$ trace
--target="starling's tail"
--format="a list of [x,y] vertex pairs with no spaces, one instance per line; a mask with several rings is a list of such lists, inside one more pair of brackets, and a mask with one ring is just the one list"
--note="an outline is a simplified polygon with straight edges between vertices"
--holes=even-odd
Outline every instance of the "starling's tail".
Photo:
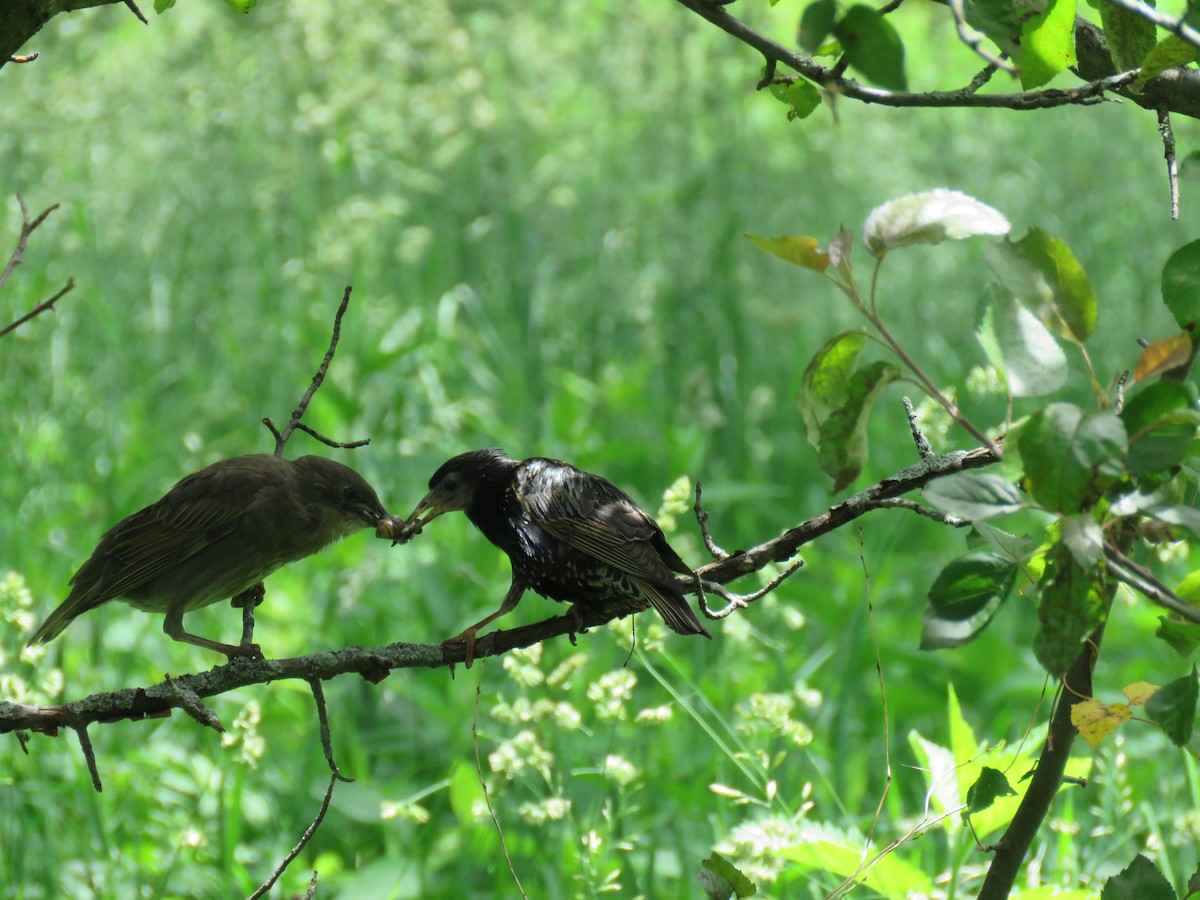
[[707,631],[683,595],[658,585],[642,581],[640,585],[646,597],[654,608],[658,611],[668,626],[677,633],[685,635],[698,634],[711,639],[712,635]]

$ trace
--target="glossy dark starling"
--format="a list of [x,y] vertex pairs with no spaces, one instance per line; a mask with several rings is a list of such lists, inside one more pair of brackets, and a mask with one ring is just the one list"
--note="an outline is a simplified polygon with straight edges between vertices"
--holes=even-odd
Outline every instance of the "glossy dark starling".
[[353,469],[328,459],[308,455],[291,461],[268,455],[248,455],[220,461],[182,479],[163,498],[118,523],[103,536],[92,555],[71,579],[72,592],[31,637],[29,644],[50,642],[79,615],[117,598],[145,611],[165,613],[164,632],[174,639],[234,656],[258,652],[192,635],[183,628],[185,613],[242,593],[285,564],[301,559],[358,530],[376,526],[387,514],[371,486]]
[[527,587],[548,598],[621,614],[655,608],[674,632],[710,636],[686,600],[672,573],[696,576],[667,542],[659,526],[630,497],[606,479],[556,459],[533,458],[518,462],[495,448],[461,454],[444,463],[430,479],[429,492],[402,524],[393,519],[382,522],[376,534],[405,541],[440,514],[462,509],[473,524],[511,559],[512,583],[499,609],[451,640],[465,640],[470,661],[476,635],[481,628],[515,607]]

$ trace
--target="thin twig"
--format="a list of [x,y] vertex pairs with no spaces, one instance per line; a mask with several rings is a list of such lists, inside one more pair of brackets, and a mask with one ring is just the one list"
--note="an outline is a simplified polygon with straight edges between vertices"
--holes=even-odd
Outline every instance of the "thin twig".
[[354,779],[344,775],[337,766],[334,757],[332,747],[331,732],[322,683],[319,678],[306,679],[310,686],[316,706],[318,716],[320,740],[327,763],[334,776],[339,780],[353,783]]
[[199,696],[185,684],[173,679],[168,674],[164,683],[168,685],[171,690],[171,696],[178,701],[178,707],[183,709],[190,717],[202,725],[211,728],[219,733],[224,733],[225,729],[216,714],[204,706]]
[[59,208],[59,204],[55,203],[45,210],[41,214],[31,221],[22,195],[18,194],[16,196],[22,215],[22,223],[16,246],[0,276],[0,289],[7,282],[16,266],[20,264],[30,236],[46,219],[50,214]]
[[1114,404],[1114,413],[1119,415],[1123,410],[1125,403],[1125,390],[1130,374],[1129,370],[1123,370],[1121,374],[1117,379],[1115,391],[1116,397]]
[[308,434],[328,446],[340,449],[354,449],[366,446],[370,444],[370,438],[362,439],[345,442],[340,442],[327,438],[305,424],[301,422],[296,422],[296,428]]
[[1200,610],[1184,601],[1159,581],[1146,569],[1130,559],[1110,543],[1105,543],[1103,551],[1110,571],[1121,582],[1136,590],[1156,605],[1165,608],[1194,623],[1200,623]]
[[[481,685],[477,683],[472,725],[472,730],[477,777],[484,796],[486,807],[498,834],[502,850],[511,875],[522,898],[528,899],[510,856],[503,829],[490,801],[489,791],[483,774],[479,746],[478,723],[478,715],[481,693]],[[482,667],[480,676],[482,679]]]
[[694,512],[702,534],[704,545],[714,559],[725,559],[730,555],[714,542],[709,529],[709,514],[702,504],[702,489],[701,484],[698,480],[695,485],[695,497]]
[[1111,0],[1117,5],[1145,19],[1154,25],[1172,33],[1188,43],[1200,49],[1200,33],[1185,22],[1183,18],[1177,19],[1156,11],[1153,6],[1141,0]]
[[1175,140],[1170,119],[1169,109],[1164,103],[1157,110],[1159,132],[1164,148],[1164,156],[1167,166],[1170,195],[1171,218],[1174,222],[1179,220],[1179,190]]
[[369,443],[369,439],[348,443],[340,443],[332,441],[307,426],[301,426],[301,420],[312,398],[323,382],[338,345],[342,319],[347,309],[353,287],[348,285],[345,289],[344,294],[336,314],[330,343],[325,355],[308,389],[293,412],[288,423],[281,431],[267,418],[262,419],[264,425],[270,430],[276,441],[275,456],[282,457],[284,446],[295,429],[300,428],[306,433],[329,446],[344,448],[362,446]]
[[[699,606],[706,617],[713,619],[721,619],[727,617],[736,609],[745,609],[752,603],[772,592],[804,565],[803,560],[798,560],[760,589],[750,594],[736,594],[717,582],[707,581],[697,578],[694,586],[697,592]],[[727,606],[718,611],[710,611],[704,591],[705,589],[727,600]]]
[[0,338],[37,316],[53,308],[55,303],[75,287],[73,278],[69,278],[67,283],[63,288],[50,298],[41,302],[28,312],[0,330]]
[[[315,834],[328,810],[338,777],[335,773],[331,777],[320,808],[315,818],[303,834],[298,842],[265,882],[253,893],[246,900],[258,900],[266,894],[275,884],[289,865],[299,854]],[[316,872],[314,872],[310,888],[316,879]]]
[[1001,55],[994,54],[982,46],[987,37],[974,31],[966,24],[963,4],[963,0],[948,0],[948,5],[954,19],[956,31],[961,41],[988,64],[992,69],[1002,69],[1010,74],[1016,74],[1017,70],[1015,66]]
[[73,727],[79,741],[84,758],[92,779],[93,786],[96,792],[102,792],[102,785],[98,770],[94,749],[85,723]]
[[971,521],[936,509],[905,498],[890,498],[885,500],[873,501],[867,504],[868,509],[904,509],[915,513],[936,522],[957,528],[970,527]]

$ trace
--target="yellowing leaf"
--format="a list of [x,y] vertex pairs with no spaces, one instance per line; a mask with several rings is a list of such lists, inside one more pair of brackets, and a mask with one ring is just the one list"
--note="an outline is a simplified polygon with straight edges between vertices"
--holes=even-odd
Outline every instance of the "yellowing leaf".
[[1095,699],[1089,699],[1072,707],[1071,714],[1072,723],[1090,746],[1095,747],[1109,734],[1131,717],[1132,713],[1129,706],[1125,704],[1106,705]]
[[1192,351],[1191,338],[1184,332],[1172,337],[1153,341],[1145,347],[1138,360],[1134,374],[1135,381],[1141,381],[1178,367],[1188,362]]
[[1158,686],[1142,681],[1128,685],[1123,688],[1123,692],[1129,702],[1129,706],[1139,706],[1144,704],[1146,700],[1158,690]]
[[787,236],[771,238],[751,234],[746,236],[760,248],[788,262],[823,273],[829,265],[829,255],[818,248],[818,239],[806,236]]

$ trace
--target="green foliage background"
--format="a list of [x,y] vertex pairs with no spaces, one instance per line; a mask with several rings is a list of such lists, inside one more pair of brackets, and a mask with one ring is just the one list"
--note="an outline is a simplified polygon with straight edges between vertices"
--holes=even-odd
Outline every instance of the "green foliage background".
[[[338,357],[309,414],[312,426],[343,439],[371,436],[369,449],[339,455],[372,479],[392,512],[406,514],[443,458],[478,445],[566,458],[626,486],[652,510],[677,476],[702,479],[717,541],[730,548],[758,543],[830,503],[794,401],[806,360],[834,331],[857,324],[826,284],[771,261],[742,234],[833,234],[888,198],[941,185],[958,189],[1069,242],[1101,295],[1097,367],[1104,378],[1132,365],[1132,337],[1172,331],[1157,290],[1163,260],[1189,238],[1197,196],[1185,186],[1183,225],[1169,223],[1161,148],[1150,115],[1121,105],[1047,112],[892,110],[841,105],[790,125],[779,102],[752,89],[759,59],[671,4],[557,3],[268,3],[243,20],[218,4],[191,0],[144,28],[117,7],[57,17],[35,43],[42,59],[1,73],[0,182],[36,210],[61,202],[0,302],[5,322],[74,277],[79,287],[58,308],[4,340],[0,424],[11,462],[0,471],[0,567],[22,574],[40,620],[104,529],[213,459],[271,449],[261,416],[285,420],[319,360],[343,285],[355,287]],[[883,724],[860,553],[868,570],[897,767],[877,844],[919,820],[926,786],[903,739],[912,729],[944,744],[949,685],[983,741],[1018,741],[1035,715],[1043,677],[1028,651],[1033,611],[1017,596],[979,642],[949,654],[916,651],[925,591],[942,564],[962,552],[963,536],[899,513],[873,516],[807,550],[807,569],[750,613],[724,621],[713,643],[667,637],[647,615],[637,625],[651,645],[625,668],[629,624],[458,672],[398,672],[377,687],[344,679],[327,686],[339,763],[358,781],[339,787],[327,822],[282,884],[290,894],[318,867],[324,897],[512,896],[495,828],[481,811],[471,728],[478,700],[479,751],[514,864],[533,897],[696,897],[695,867],[719,844],[750,869],[766,896],[824,896],[839,879],[789,868],[776,852],[811,827],[861,843],[885,782]],[[73,738],[0,741],[0,890],[11,897],[224,897],[250,892],[292,845],[314,814],[327,777],[306,686],[281,684],[224,697],[213,706],[237,739],[229,746],[184,718],[93,728],[105,793],[92,793]],[[361,537],[271,578],[257,638],[277,657],[348,644],[443,640],[496,605],[507,583],[507,562],[461,517],[448,517],[407,548]],[[1121,748],[1098,751],[1094,786],[1062,800],[1029,883],[1096,884],[1146,848],[1177,881],[1195,868],[1200,777],[1154,730],[1130,728]],[[940,384],[955,385],[983,358],[969,334],[987,275],[977,244],[917,249],[888,262],[887,315]],[[117,605],[79,620],[39,663],[19,660],[20,628],[4,625],[0,673],[32,682],[57,663],[67,698],[211,666],[211,656],[165,639],[158,620]],[[1142,650],[1157,621],[1146,607],[1120,602],[1101,690],[1176,677],[1182,664],[1164,649]],[[903,9],[912,89],[976,67],[940,16]],[[871,482],[914,460],[896,386],[886,393],[872,421]],[[906,846],[899,854],[924,871],[969,874],[987,864],[962,833]],[[233,635],[237,616],[220,606],[188,618],[199,633]],[[687,560],[702,560],[695,525],[681,514],[673,539]],[[531,594],[511,621],[531,621],[558,609]],[[783,36],[793,15],[745,11]],[[17,204],[7,202],[0,226],[15,235]],[[11,578],[0,599],[17,610],[20,586]],[[298,435],[291,454],[315,449]]]

